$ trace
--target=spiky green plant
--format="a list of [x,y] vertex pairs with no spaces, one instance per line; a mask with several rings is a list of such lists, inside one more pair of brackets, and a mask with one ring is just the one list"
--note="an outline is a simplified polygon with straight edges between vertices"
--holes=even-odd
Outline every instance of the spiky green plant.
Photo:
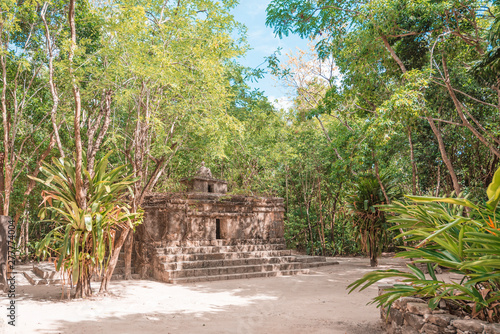
[[[487,190],[488,201],[483,204],[475,204],[465,198],[406,196],[410,200],[404,203],[395,202],[380,209],[394,214],[389,220],[397,225],[391,229],[401,228],[405,231],[396,237],[401,238],[405,236],[417,246],[405,247],[405,251],[397,254],[398,257],[415,259],[415,262],[426,263],[428,268],[428,277],[414,265],[407,265],[411,272],[402,272],[397,270],[373,271],[350,285],[351,292],[357,288],[364,289],[382,279],[396,277],[403,278],[402,284],[397,284],[385,293],[375,298],[373,302],[388,309],[395,300],[403,296],[419,296],[429,298],[429,306],[434,309],[442,299],[476,318],[496,322],[500,321],[500,224],[497,219],[500,196],[500,167]],[[438,265],[455,273],[463,275],[463,279],[459,282],[438,280],[433,269]]]
[[[388,232],[389,227],[386,221],[384,212],[378,209],[377,205],[386,204],[386,200],[377,178],[371,174],[361,177],[355,185],[354,190],[347,200],[347,204],[350,214],[354,216],[354,229],[356,238],[360,248],[369,255],[371,266],[377,266],[378,262],[378,257],[384,244],[386,244],[390,239]],[[391,198],[398,198],[399,194],[397,189],[387,176],[381,175],[381,181],[385,188],[387,195]]]
[[107,260],[112,251],[115,234],[128,224],[132,227],[141,222],[143,213],[131,213],[125,198],[130,194],[129,187],[134,181],[131,176],[124,176],[124,165],[108,171],[108,154],[96,164],[94,177],[90,177],[88,171],[84,168],[88,181],[86,208],[81,208],[76,200],[75,183],[75,166],[69,159],[52,159],[52,164],[44,164],[40,171],[46,176],[46,180],[34,179],[42,183],[49,189],[42,192],[44,206],[39,213],[39,217],[44,221],[54,222],[56,226],[37,244],[37,253],[44,258],[49,254],[57,256],[56,269],[65,272],[77,284],[76,297],[83,297],[92,293],[90,282],[92,275],[96,274],[100,275],[107,267]]

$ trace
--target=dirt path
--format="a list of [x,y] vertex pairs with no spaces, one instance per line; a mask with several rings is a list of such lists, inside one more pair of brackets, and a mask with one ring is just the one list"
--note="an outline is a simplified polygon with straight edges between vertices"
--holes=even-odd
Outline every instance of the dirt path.
[[[383,333],[380,326],[379,311],[374,305],[365,305],[378,292],[376,287],[347,295],[346,285],[370,270],[369,261],[363,258],[338,258],[339,265],[323,267],[308,275],[211,282],[181,285],[173,285],[144,280],[112,282],[112,296],[93,298],[89,300],[60,301],[61,287],[55,287],[22,285],[22,279],[16,289],[16,328],[7,325],[7,295],[1,294],[0,333],[118,333],[176,333],[283,333],[374,334]],[[383,257],[380,269],[401,267],[402,261]]]

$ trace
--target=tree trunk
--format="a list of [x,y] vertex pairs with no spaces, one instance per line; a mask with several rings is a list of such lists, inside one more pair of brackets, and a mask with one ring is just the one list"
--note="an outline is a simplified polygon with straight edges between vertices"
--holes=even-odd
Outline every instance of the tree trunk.
[[417,176],[417,172],[415,160],[414,155],[414,148],[412,140],[412,134],[411,127],[408,127],[408,137],[410,148],[410,154],[412,170],[412,194],[416,196],[417,190],[417,184],[416,180]]
[[460,185],[458,179],[455,173],[451,162],[446,152],[444,142],[440,132],[436,127],[433,120],[429,117],[426,117],[430,125],[432,130],[436,137],[438,141],[438,146],[443,160],[449,172],[450,176],[452,180],[453,188],[457,196],[461,191]]
[[324,223],[323,219],[322,206],[321,188],[321,184],[319,176],[318,177],[318,193],[319,207],[320,221],[320,225],[321,229],[320,234],[322,245],[322,254],[324,257],[325,253],[326,244],[325,242]]
[[375,152],[376,151],[372,150],[372,155],[374,163],[375,171],[375,175],[377,179],[383,193],[384,197],[386,201],[386,204],[390,204],[390,200],[386,191],[385,187],[382,182],[379,173],[378,164],[375,156]]
[[131,228],[127,224],[127,227],[123,230],[122,230],[118,239],[114,241],[113,249],[111,253],[111,257],[109,261],[108,266],[105,272],[100,285],[99,294],[107,292],[109,282],[116,266],[121,249],[127,237],[130,232]]
[[[88,297],[92,295],[91,282],[91,277],[88,271],[83,275],[80,274],[78,280],[75,293],[74,298],[84,298]],[[86,270],[88,269],[84,269],[82,270]]]
[[438,165],[437,172],[437,184],[435,193],[435,197],[437,197],[439,195],[440,187],[440,177],[441,179],[440,170],[440,165]]
[[461,119],[463,124],[495,155],[500,158],[500,151],[491,143],[480,133],[474,127],[467,119],[463,111],[463,107],[461,103],[458,99],[451,85],[446,61],[446,59],[443,55],[442,63],[443,65],[443,69],[445,76],[445,81],[446,87],[451,98]]
[[132,232],[129,232],[124,245],[124,260],[125,264],[124,271],[124,279],[127,280],[131,280],[132,278],[132,269],[131,265],[132,257],[132,253],[133,247],[134,237]]
[[70,66],[69,65],[69,70],[72,83],[72,89],[75,103],[74,110],[74,121],[73,126],[75,142],[75,186],[76,200],[80,208],[84,210],[86,209],[86,193],[82,176],[83,152],[82,145],[80,124],[81,114],[81,99],[80,92],[73,67],[73,60],[77,44],[76,43],[75,9],[75,0],[70,0],[69,5],[68,18],[71,34],[71,41],[70,50],[68,58]]

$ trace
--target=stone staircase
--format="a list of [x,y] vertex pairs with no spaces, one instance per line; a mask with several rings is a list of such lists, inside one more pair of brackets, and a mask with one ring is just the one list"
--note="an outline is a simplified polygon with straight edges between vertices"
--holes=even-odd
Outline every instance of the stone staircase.
[[[55,265],[51,262],[41,262],[32,266],[32,270],[23,271],[23,275],[28,281],[32,285],[45,285],[60,284],[63,282],[61,274],[55,270]],[[65,281],[69,281],[67,277]]]
[[[31,270],[22,271],[24,276],[28,281],[32,285],[49,285],[62,284],[63,282],[61,273],[55,270],[55,266],[53,262],[48,262],[44,261],[33,265]],[[124,255],[123,251],[119,254],[119,258],[111,279],[112,280],[120,280],[124,279]],[[132,261],[132,279],[139,279],[140,275],[135,272],[135,268]],[[97,282],[101,281],[102,278],[98,276],[93,276],[92,281]],[[66,276],[66,283],[69,284],[69,280]]]
[[[153,259],[153,278],[161,281],[175,284],[222,280],[280,276],[302,274],[308,274],[311,268],[339,264],[334,261],[327,261],[325,257],[319,256],[293,255],[291,250],[286,250],[284,240],[280,239],[263,240],[259,239],[248,239],[244,240],[221,240],[180,242],[176,241],[163,243],[156,248],[156,253]],[[53,284],[62,284],[62,276],[56,271],[53,262],[41,262],[34,265],[32,269],[23,272],[25,277],[32,285]],[[124,279],[124,253],[121,252],[111,280],[119,280]],[[132,261],[132,279],[140,278]],[[94,277],[92,281],[100,281],[102,277]]]
[[335,264],[339,262],[327,261],[325,257],[296,255],[292,255],[291,250],[286,250],[283,239],[262,240],[258,239],[248,239],[244,240],[229,240],[191,241],[187,243],[171,242],[156,248],[156,253],[153,260],[154,279],[170,283],[186,283],[221,280],[290,275],[309,273],[309,268]]

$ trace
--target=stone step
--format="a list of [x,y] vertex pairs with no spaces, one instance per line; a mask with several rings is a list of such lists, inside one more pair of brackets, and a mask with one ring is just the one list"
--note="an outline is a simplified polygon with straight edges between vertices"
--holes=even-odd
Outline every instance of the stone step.
[[291,256],[291,250],[271,250],[269,251],[236,252],[218,253],[202,253],[180,254],[168,254],[160,253],[156,255],[160,262],[172,262],[195,261],[222,260],[237,259],[253,258],[266,257],[272,257]]
[[[124,274],[120,274],[112,273],[114,274],[110,277],[112,281],[117,280],[123,280],[124,278]],[[91,280],[95,282],[99,282],[103,279],[102,278],[101,276],[94,276]],[[140,275],[138,274],[134,274],[133,272],[132,277],[132,279],[140,279]]]
[[220,239],[208,240],[174,241],[164,241],[159,244],[153,246],[162,247],[188,247],[211,246],[219,246],[242,245],[249,245],[272,244],[285,244],[285,240],[282,238],[273,238],[271,239]]
[[294,257],[290,256],[279,256],[277,257],[262,257],[246,258],[228,259],[212,260],[190,261],[166,262],[162,263],[165,270],[173,270],[196,269],[203,268],[226,267],[248,265],[271,264],[288,263],[293,262]]
[[169,283],[176,284],[190,283],[210,281],[226,280],[235,279],[243,279],[265,277],[288,276],[300,274],[308,274],[310,270],[306,269],[299,269],[297,270],[285,270],[281,271],[261,272],[244,273],[236,274],[230,274],[207,276],[190,277],[180,278],[175,278],[169,281]]
[[323,256],[314,256],[300,255],[296,255],[294,261],[303,263],[322,262],[326,262],[326,258]]
[[286,270],[296,270],[303,269],[301,263],[290,263],[266,264],[251,265],[247,265],[224,267],[204,268],[173,270],[165,270],[164,272],[168,275],[169,279],[191,277],[227,275],[238,274],[246,274],[258,272],[276,272]]
[[157,252],[160,254],[170,255],[171,254],[195,254],[202,253],[206,254],[213,253],[219,253],[242,252],[262,251],[279,250],[283,250],[286,248],[284,244],[263,244],[259,245],[239,245],[217,246],[209,246],[187,247],[169,247],[157,248]]
[[52,263],[40,263],[35,265],[34,265],[32,270],[34,274],[43,279],[61,279],[61,275],[60,273],[56,271],[55,265]]
[[320,262],[308,262],[302,263],[302,268],[312,268],[326,266],[334,265],[338,265],[340,263],[336,261],[322,261]]
[[28,270],[30,271],[25,271],[23,272],[24,276],[28,281],[31,285],[47,285],[60,284],[63,282],[61,278],[43,278],[38,276],[33,270]]

